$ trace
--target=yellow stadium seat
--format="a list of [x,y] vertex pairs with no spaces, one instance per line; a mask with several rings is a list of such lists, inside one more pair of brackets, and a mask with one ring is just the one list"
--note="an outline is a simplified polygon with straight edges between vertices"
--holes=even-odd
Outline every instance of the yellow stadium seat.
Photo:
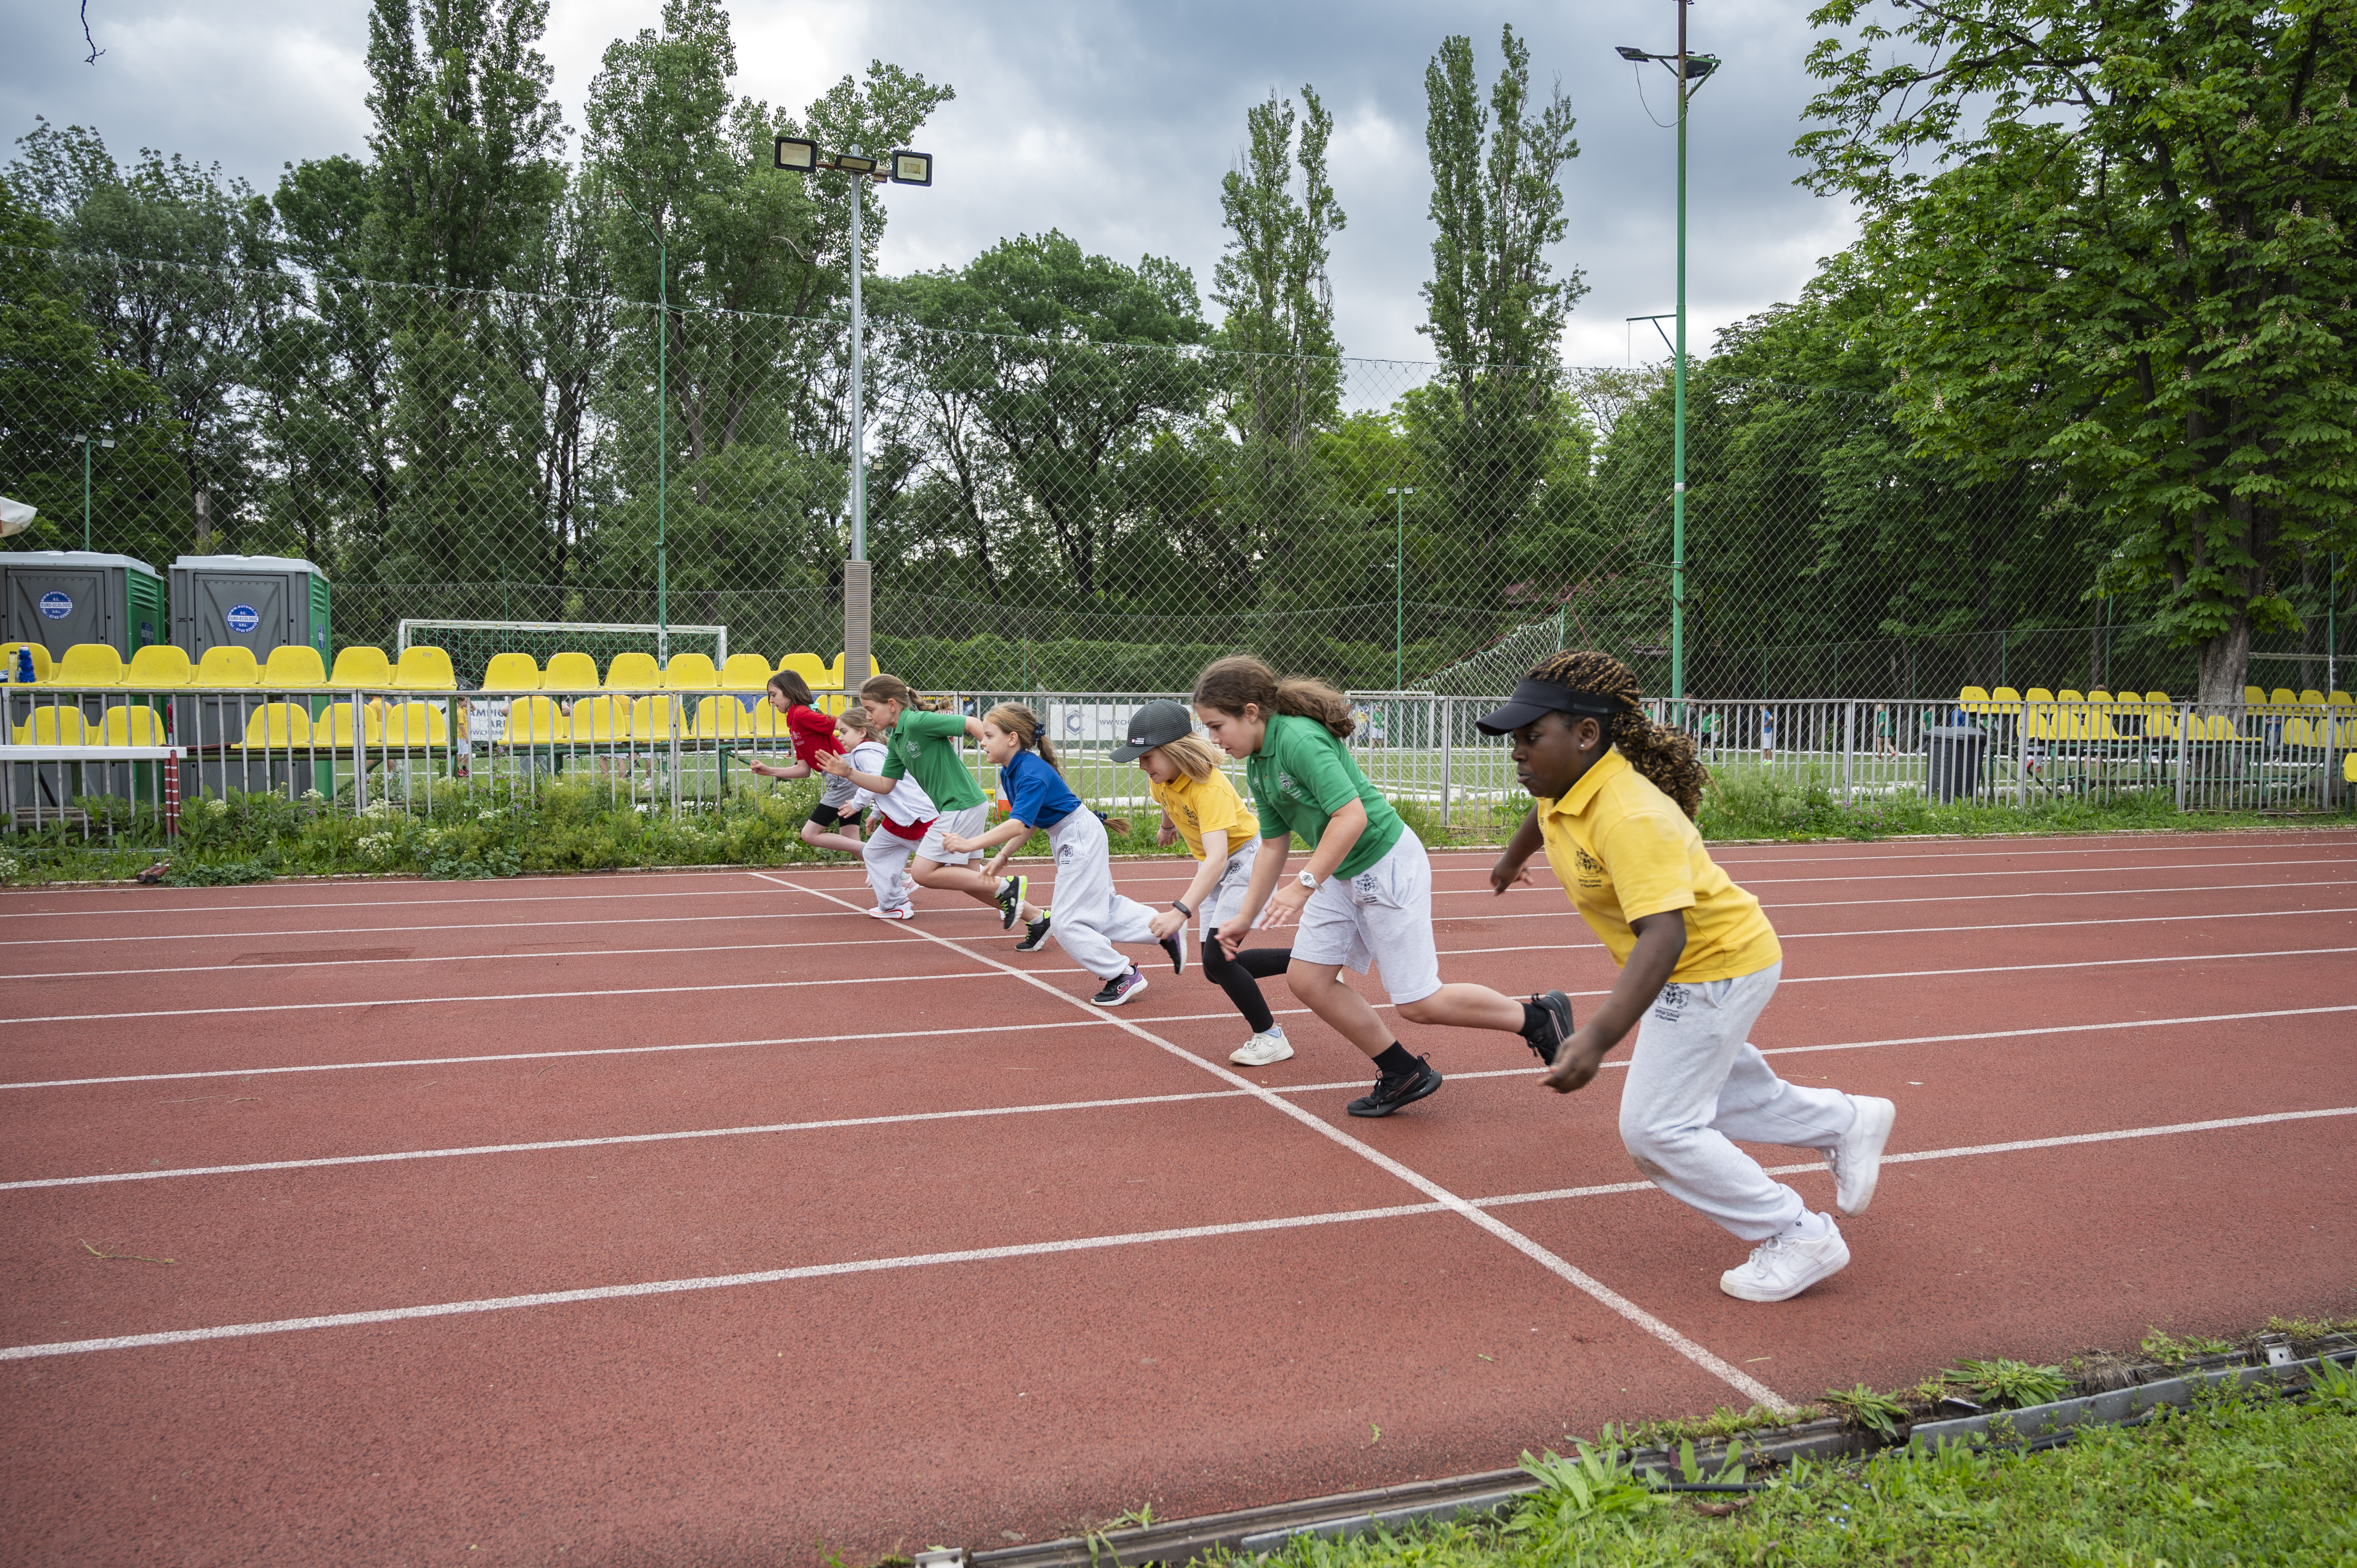
[[2293,692],[2285,688],[2276,688],[2269,693],[2268,705],[2279,708],[2287,708],[2297,705],[2298,699]]
[[662,683],[661,671],[652,655],[642,651],[629,651],[615,655],[609,662],[604,680],[604,689],[631,691],[659,689]]
[[625,695],[601,695],[585,699],[575,705],[571,716],[569,739],[576,743],[598,743],[626,740],[630,737],[632,700]]
[[2115,693],[2115,701],[2123,705],[2133,705],[2141,706],[2143,700],[2141,693],[2131,690],[2123,690]]
[[259,683],[273,689],[287,691],[318,689],[326,684],[327,671],[317,650],[307,645],[285,645],[270,652]]
[[415,645],[403,650],[392,682],[397,691],[450,692],[457,689],[454,669],[447,650],[436,647]]
[[488,662],[482,681],[482,690],[492,693],[511,693],[534,692],[542,689],[542,672],[536,660],[528,653],[506,652],[493,655]]
[[788,653],[781,657],[777,667],[777,671],[799,673],[813,690],[840,687],[839,672],[833,671],[814,655],[804,653]]
[[2351,694],[2345,692],[2335,690],[2328,693],[2326,700],[2327,705],[2352,706],[2352,700]]
[[718,686],[718,673],[710,656],[696,652],[674,653],[663,670],[662,682],[665,689],[674,691],[711,691]]
[[1977,685],[1965,685],[1960,688],[1957,700],[1958,706],[1966,713],[1984,714],[1989,712],[1989,695],[1986,690]]
[[53,668],[50,682],[61,686],[81,688],[115,686],[121,683],[124,671],[120,653],[111,645],[100,642],[70,645]]
[[630,736],[633,741],[654,742],[668,740],[680,708],[680,700],[671,695],[663,694],[640,698],[632,704]]
[[2000,685],[1991,690],[1987,711],[1994,715],[2005,717],[2016,717],[2020,714],[2021,699],[2019,693],[2015,688]]
[[772,671],[767,660],[759,654],[740,653],[730,655],[720,673],[719,683],[723,690],[748,692],[757,692],[766,688]]
[[2322,693],[2315,689],[2304,689],[2299,694],[2298,701],[2301,706],[2319,707],[2325,704],[2326,698]]
[[561,651],[552,655],[542,676],[540,689],[548,692],[578,693],[594,692],[599,690],[599,674],[594,660],[585,652]]
[[2207,742],[2221,742],[2233,739],[2234,736],[2233,721],[2223,714],[2205,716],[2195,715],[2188,725],[2188,737],[2193,741]]
[[2102,687],[2092,687],[2085,694],[2083,700],[2090,703],[2109,703],[2115,700],[2111,693]]
[[82,715],[77,708],[45,705],[34,708],[27,723],[14,727],[13,735],[18,744],[55,746],[77,746],[86,744],[89,739]]
[[[845,654],[839,652],[829,671],[826,685],[837,689],[845,689]],[[871,652],[866,672],[851,680],[848,689],[855,691],[869,677],[880,671],[880,668]]]
[[[312,734],[314,745],[347,748],[354,745],[352,705],[350,702],[332,703],[313,724]],[[362,743],[371,746],[381,744],[382,737],[382,717],[376,707],[363,705]]]
[[173,645],[149,645],[135,651],[127,669],[124,684],[135,690],[167,690],[187,686],[193,680],[193,667],[186,652]]
[[382,743],[391,746],[424,747],[447,746],[449,743],[449,731],[446,715],[436,705],[421,701],[409,701],[388,705],[382,723]]
[[2342,770],[2344,779],[2357,784],[2357,751],[2352,751],[2344,756]]
[[[737,697],[724,695],[703,698],[697,704],[693,736],[699,740],[750,738],[756,736],[757,717],[755,712],[748,711]],[[765,703],[760,711],[768,711]]]
[[2061,703],[2083,703],[2088,700],[2083,693],[2068,688],[2058,691],[2055,694],[2055,700]]
[[222,646],[207,650],[199,661],[193,684],[200,688],[227,688],[250,687],[258,684],[261,670],[252,651],[241,646]]
[[554,699],[547,695],[535,693],[518,698],[510,704],[507,730],[507,743],[510,746],[558,745],[569,741],[571,733],[569,721]]
[[48,682],[52,670],[52,662],[45,646],[38,642],[0,642],[0,671],[11,683],[15,681],[19,649],[30,650],[36,682]]
[[2255,685],[2246,685],[2244,689],[2244,702],[2246,706],[2264,706],[2266,703],[2266,693],[2263,689]]
[[313,745],[309,714],[301,705],[285,702],[263,703],[249,715],[242,749],[285,749]]
[[2177,732],[2175,707],[2165,691],[2150,691],[2146,695],[2144,734],[2150,738],[2175,738]]
[[167,744],[163,716],[156,709],[143,705],[109,706],[97,727],[85,726],[85,733],[99,743],[107,746],[162,746]]
[[395,682],[393,667],[382,650],[371,646],[353,645],[338,652],[328,684],[341,688],[388,688]]

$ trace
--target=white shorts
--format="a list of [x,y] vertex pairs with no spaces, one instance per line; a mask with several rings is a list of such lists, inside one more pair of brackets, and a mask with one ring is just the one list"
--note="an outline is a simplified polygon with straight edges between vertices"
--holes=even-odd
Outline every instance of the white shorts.
[[950,834],[974,839],[984,832],[988,810],[987,803],[978,803],[958,811],[942,812],[937,816],[916,851],[917,858],[945,865],[963,865],[985,858],[989,852],[978,851],[963,854],[953,854],[946,850],[943,840]]
[[1441,987],[1431,914],[1431,875],[1427,853],[1413,831],[1404,827],[1398,842],[1378,861],[1353,877],[1332,876],[1312,894],[1301,910],[1291,949],[1295,964],[1346,966],[1361,974],[1379,965],[1389,999],[1400,1006],[1428,997]]
[[1248,892],[1253,864],[1256,856],[1257,840],[1231,854],[1220,879],[1199,909],[1199,934],[1201,941],[1208,944],[1214,930],[1222,926],[1241,908]]

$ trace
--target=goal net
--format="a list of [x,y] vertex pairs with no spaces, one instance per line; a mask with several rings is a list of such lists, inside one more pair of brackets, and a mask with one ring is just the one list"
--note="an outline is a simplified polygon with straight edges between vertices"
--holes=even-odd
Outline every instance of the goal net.
[[531,655],[544,669],[554,653],[578,652],[589,655],[602,671],[619,652],[641,651],[663,660],[679,652],[699,652],[710,655],[716,668],[726,663],[728,651],[727,627],[722,626],[487,620],[401,619],[397,633],[400,650],[414,645],[440,647],[447,652],[461,689],[479,687],[490,659],[497,653],[518,652]]

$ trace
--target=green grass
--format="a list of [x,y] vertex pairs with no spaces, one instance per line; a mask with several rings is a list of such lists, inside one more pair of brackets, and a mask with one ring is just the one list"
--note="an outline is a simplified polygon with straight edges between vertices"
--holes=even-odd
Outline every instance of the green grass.
[[1302,1537],[1264,1562],[1300,1568],[1545,1568],[1567,1564],[1907,1564],[2050,1563],[2116,1568],[2237,1563],[2357,1564],[2357,1395],[2296,1404],[2262,1391],[2203,1399],[2189,1411],[2168,1411],[2139,1428],[2093,1428],[2069,1445],[2035,1455],[1988,1455],[1953,1445],[1935,1455],[1896,1450],[1868,1461],[1838,1465],[1797,1464],[1749,1498],[1658,1493],[1593,1452],[1536,1462],[1551,1484],[1504,1520],[1467,1521],[1335,1541]]

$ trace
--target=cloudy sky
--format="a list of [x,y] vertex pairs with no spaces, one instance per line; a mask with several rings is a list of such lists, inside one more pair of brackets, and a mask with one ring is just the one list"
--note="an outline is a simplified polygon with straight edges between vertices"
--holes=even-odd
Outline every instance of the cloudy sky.
[[[1611,47],[1673,48],[1675,0],[1573,0],[1543,6],[1298,4],[1279,0],[902,0],[897,5],[741,0],[733,7],[743,94],[798,105],[878,56],[955,87],[958,95],[920,141],[940,159],[933,189],[892,188],[885,263],[893,272],[962,262],[1003,235],[1060,228],[1091,249],[1130,261],[1149,251],[1188,263],[1204,289],[1222,243],[1217,184],[1243,142],[1245,108],[1272,89],[1291,97],[1310,81],[1337,117],[1331,176],[1350,221],[1332,260],[1340,339],[1349,354],[1426,359],[1419,291],[1429,263],[1423,73],[1445,30],[1471,35],[1485,82],[1498,70],[1498,30],[1509,22],[1531,42],[1535,87],[1559,80],[1577,115],[1580,153],[1566,177],[1571,223],[1555,264],[1582,270],[1591,289],[1574,314],[1564,348],[1575,363],[1623,364],[1633,351],[1627,317],[1674,307],[1674,82],[1658,66],[1638,74]],[[87,0],[101,59],[88,66],[76,0],[0,0],[0,122],[12,140],[40,116],[99,128],[120,158],[146,145],[214,162],[267,189],[285,161],[364,150],[366,0]],[[1690,129],[1690,294],[1694,338],[1795,294],[1817,262],[1853,235],[1847,209],[1796,188],[1790,150],[1808,93],[1806,0],[1695,0],[1690,47],[1729,61],[1696,101]],[[554,0],[546,48],[570,124],[608,42],[656,21],[661,0]],[[1637,323],[1636,360],[1662,358],[1660,340]]]

